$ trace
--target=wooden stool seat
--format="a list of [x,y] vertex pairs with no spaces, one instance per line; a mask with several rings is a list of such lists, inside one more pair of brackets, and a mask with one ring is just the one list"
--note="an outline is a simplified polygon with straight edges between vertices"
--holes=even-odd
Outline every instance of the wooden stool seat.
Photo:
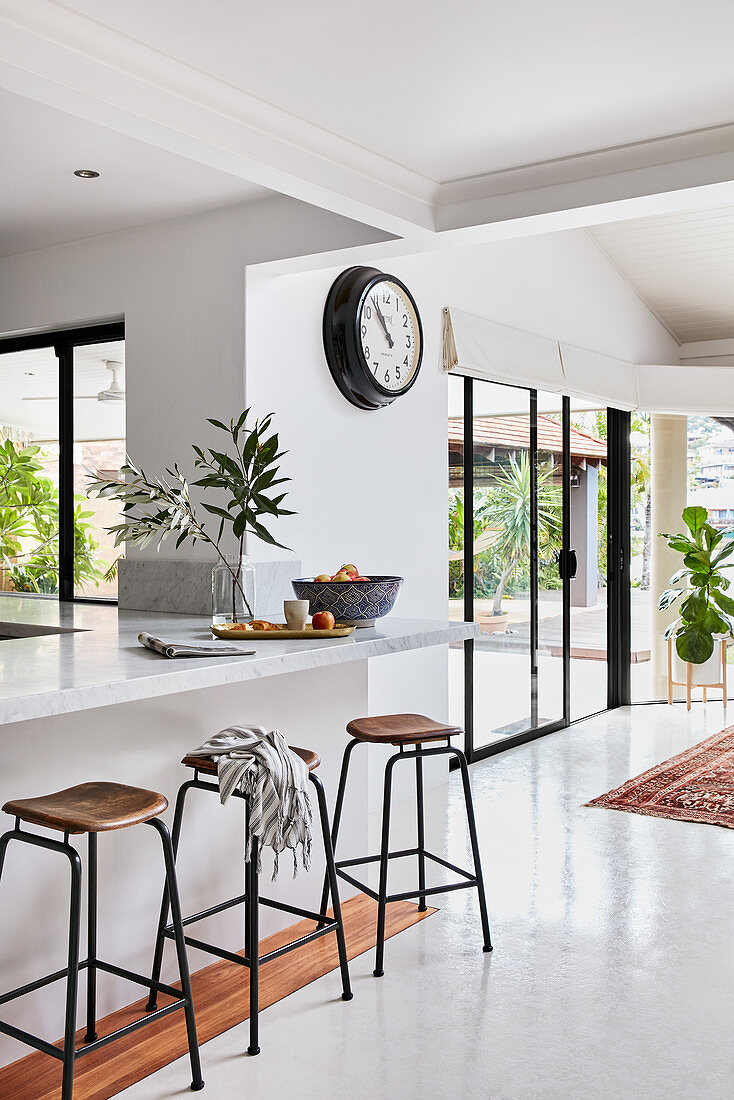
[[163,813],[168,808],[168,800],[161,794],[141,788],[110,782],[89,782],[44,796],[10,801],[3,806],[3,811],[25,822],[73,834],[94,833],[118,829],[149,821]]
[[[181,761],[183,765],[196,769],[203,773],[213,775],[217,775],[217,763],[215,759],[210,757],[200,757],[191,755],[187,755]],[[310,772],[318,768],[321,762],[318,754],[310,750],[289,746],[290,749],[303,760]]]
[[443,724],[423,715],[404,713],[354,719],[347,724],[347,732],[359,741],[374,743],[388,743],[393,745],[414,744],[445,739],[463,733],[461,727]]

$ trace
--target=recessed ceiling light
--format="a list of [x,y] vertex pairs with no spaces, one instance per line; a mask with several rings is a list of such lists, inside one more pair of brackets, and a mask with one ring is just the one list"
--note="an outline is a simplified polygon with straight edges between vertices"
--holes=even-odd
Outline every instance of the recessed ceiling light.
[[74,175],[80,178],[88,179],[93,178],[98,178],[100,174],[99,172],[92,170],[87,170],[82,169],[74,171]]

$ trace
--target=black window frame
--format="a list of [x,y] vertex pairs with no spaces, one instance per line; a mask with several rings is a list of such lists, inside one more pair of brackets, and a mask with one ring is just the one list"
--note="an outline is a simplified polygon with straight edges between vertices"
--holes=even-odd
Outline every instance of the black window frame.
[[[631,641],[630,574],[630,412],[607,407],[608,480],[607,511],[607,677],[606,710],[631,705],[630,669]],[[465,753],[470,764],[568,727],[576,721],[586,721],[591,715],[573,721],[570,716],[571,702],[570,658],[571,639],[570,620],[570,586],[565,582],[563,591],[563,717],[542,725],[536,725],[513,736],[479,747],[474,745],[474,638],[464,641],[464,707]],[[473,432],[474,384],[483,380],[463,376],[463,489],[465,503],[474,501],[474,457]],[[538,631],[537,576],[537,525],[534,518],[531,527],[531,590],[530,623],[531,653],[537,653]],[[571,410],[569,397],[562,396],[563,451],[562,474],[564,501],[569,502],[571,482],[570,445]],[[474,575],[473,506],[465,515],[463,567],[465,579]],[[530,454],[537,453],[537,390],[522,386],[529,392]],[[464,582],[464,619],[474,622],[474,584]],[[570,550],[570,509],[566,503],[563,509],[563,554]],[[537,493],[537,464],[531,462],[531,500]],[[531,699],[532,716],[537,719],[537,699]],[[531,686],[537,681],[537,666],[531,669]]]
[[58,360],[59,468],[59,588],[57,598],[62,602],[115,604],[117,600],[74,595],[74,496],[73,473],[74,431],[74,349],[81,346],[125,340],[125,320],[116,320],[76,327],[15,336],[0,337],[0,355],[43,348],[52,348]]

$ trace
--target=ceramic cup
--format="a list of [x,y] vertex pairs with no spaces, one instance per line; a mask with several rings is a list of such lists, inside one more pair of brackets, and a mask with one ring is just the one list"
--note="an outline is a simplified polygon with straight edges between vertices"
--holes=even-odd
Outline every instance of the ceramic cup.
[[309,600],[304,600],[293,599],[284,601],[283,605],[286,622],[288,627],[293,630],[303,630],[307,622],[309,607]]

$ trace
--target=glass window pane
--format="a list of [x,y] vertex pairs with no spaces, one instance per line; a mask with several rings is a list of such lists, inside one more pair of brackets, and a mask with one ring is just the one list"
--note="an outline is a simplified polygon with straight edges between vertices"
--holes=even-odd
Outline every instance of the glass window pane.
[[474,619],[481,624],[481,637],[475,643],[474,678],[474,745],[477,749],[525,731],[534,725],[531,710],[530,595],[530,395],[527,390],[486,382],[474,381]]
[[2,446],[0,457],[0,592],[15,592],[50,596],[58,593],[58,478],[59,456],[58,433],[58,362],[52,347],[0,355],[0,439]]
[[561,396],[538,391],[537,433],[538,582],[537,726],[563,720],[563,583],[559,574],[558,557],[563,541],[563,405]]
[[577,575],[570,583],[571,618],[570,719],[574,720],[606,709],[608,668],[607,655],[607,409],[574,399],[571,404],[570,450],[571,466],[570,515],[570,545],[577,553]]
[[124,340],[76,347],[74,353],[74,482],[75,534],[74,595],[114,599],[117,595],[116,563],[123,553],[123,547],[114,548],[114,538],[105,529],[120,521],[119,502],[103,499],[89,499],[86,494],[89,473],[99,471],[105,476],[116,477],[125,459],[125,349]]

